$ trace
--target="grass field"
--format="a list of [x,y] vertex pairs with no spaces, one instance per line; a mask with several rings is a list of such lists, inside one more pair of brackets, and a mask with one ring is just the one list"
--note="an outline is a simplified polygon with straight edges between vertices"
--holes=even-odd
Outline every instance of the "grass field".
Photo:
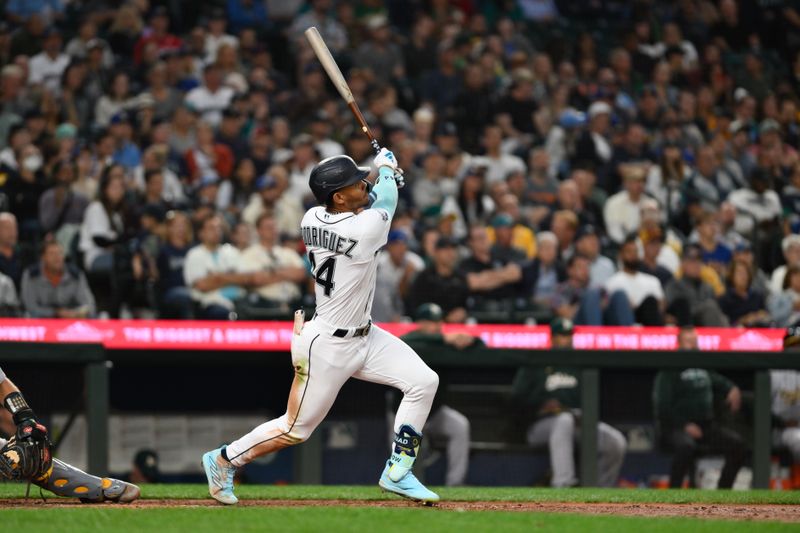
[[[740,491],[697,491],[570,489],[561,490],[526,488],[469,488],[437,489],[448,506],[427,508],[411,505],[404,507],[380,507],[396,502],[397,498],[381,493],[377,487],[331,486],[241,486],[236,491],[245,504],[250,500],[273,500],[269,507],[258,506],[224,507],[211,502],[192,502],[194,506],[158,507],[160,500],[175,502],[206,498],[206,487],[198,485],[155,485],[143,487],[144,508],[105,505],[93,506],[58,507],[40,503],[23,508],[0,508],[0,523],[5,531],[25,530],[47,532],[111,531],[156,533],[177,531],[231,533],[242,531],[312,531],[397,532],[482,531],[497,533],[519,531],[665,531],[798,531],[800,524],[759,521],[734,521],[673,517],[656,518],[524,511],[464,510],[452,501],[468,507],[470,503],[484,502],[490,510],[493,502],[517,502],[522,505],[548,502],[551,508],[559,502],[566,504],[629,504],[640,511],[654,504],[687,504],[695,510],[717,505],[755,506],[769,504],[787,506],[781,510],[800,513],[800,492]],[[0,483],[0,500],[24,497],[25,486]],[[320,500],[349,500],[348,505],[326,504]],[[296,500],[313,500],[308,507]]]

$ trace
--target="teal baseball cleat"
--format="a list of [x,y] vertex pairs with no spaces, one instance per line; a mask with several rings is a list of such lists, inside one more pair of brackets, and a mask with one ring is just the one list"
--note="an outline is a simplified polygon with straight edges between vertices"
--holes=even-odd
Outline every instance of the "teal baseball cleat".
[[202,465],[208,480],[209,492],[212,497],[221,503],[228,505],[233,505],[238,503],[238,499],[233,493],[236,468],[221,455],[222,448],[206,452],[202,458]]
[[430,505],[439,501],[439,496],[425,487],[414,475],[410,470],[398,481],[393,481],[389,476],[389,472],[392,465],[391,461],[387,461],[386,465],[379,480],[379,486],[384,490],[415,501]]

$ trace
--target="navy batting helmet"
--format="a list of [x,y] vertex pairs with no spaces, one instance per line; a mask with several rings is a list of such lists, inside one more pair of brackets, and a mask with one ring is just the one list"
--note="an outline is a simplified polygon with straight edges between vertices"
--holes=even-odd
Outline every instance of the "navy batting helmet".
[[319,204],[326,204],[334,192],[366,178],[370,173],[370,169],[365,167],[358,167],[351,157],[344,155],[339,155],[324,159],[315,166],[310,175],[309,185]]

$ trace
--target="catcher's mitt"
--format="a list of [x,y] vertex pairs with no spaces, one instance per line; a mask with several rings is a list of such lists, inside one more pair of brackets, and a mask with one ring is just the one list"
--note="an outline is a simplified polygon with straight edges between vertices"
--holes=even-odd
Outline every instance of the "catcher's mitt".
[[44,479],[48,476],[52,468],[52,462],[51,445],[47,436],[47,429],[42,425],[35,422],[18,427],[17,434],[10,439],[0,452],[0,477],[16,480],[37,481]]

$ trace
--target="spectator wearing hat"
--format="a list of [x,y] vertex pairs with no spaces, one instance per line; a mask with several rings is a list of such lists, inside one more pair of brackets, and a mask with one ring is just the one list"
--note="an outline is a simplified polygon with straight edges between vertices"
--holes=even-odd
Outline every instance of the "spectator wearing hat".
[[728,318],[732,326],[741,327],[765,327],[769,323],[771,318],[766,310],[765,296],[752,290],[753,272],[751,267],[742,262],[732,262],[729,268],[726,292],[719,299],[719,305]]
[[588,258],[576,253],[569,258],[566,270],[568,279],[558,284],[550,303],[550,307],[554,316],[564,318],[580,325],[594,325],[629,326],[634,324],[634,317],[625,293],[619,290],[609,295],[604,295],[602,289],[590,287],[590,262]]
[[45,33],[41,52],[31,57],[29,64],[28,83],[32,85],[41,85],[45,88],[55,93],[59,91],[62,73],[63,73],[70,61],[69,55],[62,53],[62,46],[63,42],[60,32],[54,28],[50,28]]
[[380,253],[378,260],[376,283],[372,311],[372,318],[377,322],[395,322],[400,320],[406,313],[403,303],[417,274],[426,268],[422,258],[408,249],[408,239],[405,231],[394,229],[389,232],[386,246]]
[[111,68],[114,64],[114,55],[103,40],[97,38],[97,23],[91,18],[87,18],[80,23],[77,34],[66,45],[64,52],[73,59],[86,59],[91,48],[97,46],[101,48],[102,60],[104,67]]
[[136,43],[133,52],[133,59],[136,66],[140,65],[143,60],[143,56],[146,48],[153,44],[158,52],[178,49],[183,45],[182,40],[169,32],[170,20],[169,13],[166,7],[162,6],[157,6],[153,10],[150,16],[149,23],[149,31],[144,33]]
[[495,219],[495,228],[500,240],[492,247],[486,226],[475,225],[470,228],[468,244],[471,254],[460,263],[458,269],[465,275],[472,302],[469,307],[482,308],[493,301],[507,301],[518,295],[521,289],[522,273],[521,264],[525,259],[524,252],[511,246],[511,219],[506,215],[498,215]]
[[217,51],[224,45],[231,46],[237,49],[239,44],[238,38],[226,32],[227,21],[226,17],[225,10],[221,8],[213,8],[208,19],[207,30],[204,41],[204,45],[205,59],[206,63],[213,63],[217,58]]
[[133,137],[134,133],[130,115],[127,111],[123,110],[113,116],[110,123],[109,132],[113,140],[114,146],[114,151],[112,155],[112,161],[123,166],[126,170],[130,174],[137,166],[141,164],[141,151],[138,144],[135,142]]
[[206,66],[203,70],[203,84],[193,89],[187,93],[185,100],[186,103],[191,105],[202,117],[209,124],[214,127],[218,126],[222,118],[222,113],[229,105],[234,95],[234,90],[222,84],[222,74],[218,66],[212,63]]
[[606,231],[610,239],[618,244],[622,244],[627,235],[638,230],[641,222],[641,208],[647,197],[644,192],[644,183],[645,175],[643,170],[638,167],[624,167],[623,173],[624,189],[610,197],[604,206],[603,213]]
[[162,480],[159,468],[159,460],[158,455],[154,450],[144,449],[138,451],[134,457],[132,468],[129,478],[129,482],[137,484],[150,483],[158,483]]
[[465,275],[457,269],[458,259],[458,243],[451,238],[447,237],[439,237],[435,243],[431,265],[417,275],[410,288],[406,300],[406,309],[415,309],[426,302],[436,302],[442,309],[445,322],[463,322],[467,317],[467,306],[470,288]]
[[576,253],[586,258],[590,264],[590,271],[589,288],[603,288],[606,282],[616,271],[613,261],[601,253],[601,244],[600,235],[597,228],[591,225],[585,225],[581,227],[576,235],[575,244],[575,249]]
[[701,274],[703,263],[703,251],[697,244],[688,244],[683,251],[680,275],[666,284],[665,290],[667,313],[675,318],[675,322],[680,326],[693,325],[707,327],[729,327],[729,321],[717,302],[714,287],[704,281]]
[[796,234],[790,234],[783,238],[781,242],[781,247],[785,263],[774,269],[771,276],[769,286],[771,294],[777,294],[782,291],[784,282],[785,275],[788,269],[793,266],[800,266],[800,235]]
[[475,158],[474,164],[486,166],[486,174],[487,184],[491,184],[505,179],[508,174],[514,172],[525,172],[525,163],[517,156],[503,152],[501,147],[503,140],[503,131],[501,127],[494,124],[487,124],[483,130],[482,143],[484,150],[484,155]]
[[798,154],[797,150],[784,141],[780,123],[772,118],[768,118],[759,123],[759,141],[754,150],[759,165],[771,171],[772,175],[780,182],[791,172],[792,168],[798,161]]
[[637,242],[635,236],[630,236],[623,242],[619,252],[620,270],[611,277],[605,284],[605,289],[608,294],[612,294],[618,290],[624,291],[634,312],[637,323],[648,326],[664,326],[664,293],[660,281],[654,276],[639,271],[640,260]]
[[[552,476],[550,482],[553,487],[570,487],[578,484],[575,468],[574,450],[580,413],[580,369],[568,367],[542,367],[524,366],[517,373],[513,382],[513,396],[521,406],[532,411],[536,420],[527,430],[526,441],[536,447],[548,446]],[[625,437],[620,431],[600,421],[597,428],[598,468],[598,485],[606,487],[615,487],[624,459],[627,445]],[[572,350],[573,324],[569,319],[555,318],[550,324],[552,348],[560,350]]]
[[[487,228],[490,242],[495,243],[501,241],[500,232],[510,230],[510,234],[502,236],[502,240],[509,239],[505,247],[512,247],[523,252],[527,259],[534,259],[537,253],[536,242],[536,236],[532,229],[522,222],[521,217],[518,197],[514,194],[509,192],[502,195],[498,203],[498,214],[492,220],[491,225]],[[498,233],[498,228],[502,228]]]
[[608,186],[608,180],[615,149],[608,139],[610,132],[612,107],[608,104],[599,100],[590,106],[588,112],[589,123],[588,128],[578,139],[575,149],[574,163],[585,168],[589,168],[598,176],[598,180],[602,187],[609,193],[613,192]]
[[[434,398],[429,417],[423,429],[424,434],[435,442],[441,442],[445,445],[447,462],[445,477],[445,486],[459,486],[464,484],[468,473],[471,438],[470,422],[463,414],[446,404],[448,376],[439,369],[440,383],[439,391]],[[486,347],[481,339],[465,333],[456,332],[448,333],[443,331],[443,313],[441,307],[434,303],[424,303],[414,312],[414,319],[418,328],[400,337],[425,358],[426,354],[454,351],[459,355],[466,352]]]
[[353,56],[353,64],[360,68],[369,69],[378,80],[388,81],[394,79],[404,78],[403,57],[400,47],[392,41],[392,33],[387,17],[382,14],[375,14],[368,17],[365,23],[368,33],[368,38],[356,50]]
[[258,178],[255,184],[256,193],[251,196],[249,202],[242,212],[242,219],[253,227],[261,214],[266,211],[272,211],[276,219],[279,234],[295,237],[299,234],[300,223],[304,214],[303,206],[297,198],[286,193],[288,186],[288,175],[285,167],[278,165],[272,165],[266,174]]
[[245,272],[263,272],[267,274],[260,285],[255,285],[251,288],[248,303],[257,307],[270,307],[289,306],[299,301],[301,297],[301,284],[309,277],[303,260],[297,252],[280,244],[275,217],[271,213],[265,212],[259,216],[256,222],[256,229],[258,236],[258,242],[250,246],[242,253],[240,271]]

